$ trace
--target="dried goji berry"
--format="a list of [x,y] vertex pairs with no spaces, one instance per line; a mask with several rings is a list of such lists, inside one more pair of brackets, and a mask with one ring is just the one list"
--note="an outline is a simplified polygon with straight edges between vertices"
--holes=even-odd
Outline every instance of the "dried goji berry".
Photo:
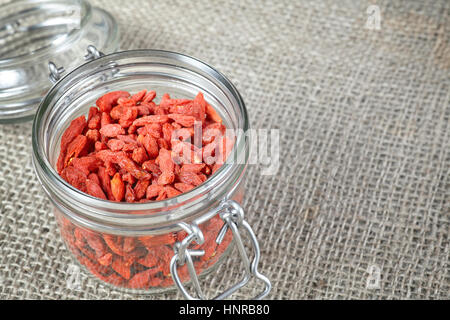
[[158,178],[157,183],[160,185],[167,185],[173,183],[174,179],[175,179],[175,175],[173,172],[167,171],[163,171],[159,177]]
[[134,262],[138,260],[140,258],[144,256],[147,252],[147,251],[144,247],[140,246],[138,247],[137,247],[133,250],[130,252],[125,252],[124,257]]
[[143,126],[154,123],[166,123],[169,119],[167,115],[148,115],[150,116],[145,116],[135,120],[133,123],[133,126],[140,127],[138,126]]
[[122,168],[126,170],[131,174],[138,179],[142,179],[146,180],[151,179],[151,175],[146,172],[145,171],[140,169],[125,153],[119,153],[121,152],[117,153],[115,159],[116,159],[116,163]]
[[172,233],[167,233],[169,234],[150,236],[142,236],[138,238],[139,241],[144,244],[145,247],[150,248],[151,248],[163,245],[170,245],[175,243],[176,239],[176,235]]
[[187,103],[183,105],[173,105],[169,107],[168,112],[169,113],[176,113],[186,115],[193,115],[193,103]]
[[123,241],[123,248],[124,252],[128,253],[132,251],[136,248],[137,242],[136,238],[132,237],[125,237]]
[[106,124],[100,129],[100,133],[104,136],[109,137],[116,137],[116,136],[125,134],[125,131],[123,127],[122,129],[122,126],[118,124]]
[[159,138],[158,140],[157,138],[158,146],[161,149],[169,149],[170,147],[169,142],[168,142],[164,139],[163,138]]
[[209,165],[216,163],[219,153],[218,153],[216,158],[216,151],[219,151],[219,144],[215,141],[208,144],[202,148],[202,157],[204,162]]
[[146,193],[146,198],[149,199],[153,198],[158,196],[159,192],[163,189],[163,187],[159,185],[151,185],[147,188]]
[[164,123],[162,126],[162,128],[163,138],[168,142],[172,140],[172,135],[174,130],[173,126],[168,123]]
[[[122,175],[122,179],[123,181],[128,183],[132,185],[136,182],[136,178],[134,178],[134,176],[127,172],[121,173]],[[123,170],[121,169],[121,171],[125,171]]]
[[131,275],[131,268],[128,261],[127,261],[122,257],[118,256],[113,258],[113,260],[111,264],[112,269],[115,271],[124,278],[126,279],[130,279]]
[[167,198],[167,192],[165,188],[162,188],[159,192],[157,197],[156,197],[155,201],[158,201],[163,200]]
[[207,104],[202,93],[200,91],[195,98],[193,102],[193,116],[198,120],[202,122],[206,121],[205,120],[205,117]]
[[117,100],[117,104],[120,105],[124,106],[125,108],[134,107],[136,104],[136,102],[130,98],[126,98],[122,97]]
[[[141,139],[142,141],[142,145],[144,146],[145,150],[140,151],[141,153],[146,155],[147,158],[149,157],[153,159],[157,157],[159,153],[157,141],[156,142],[155,138],[150,135],[146,135]],[[138,163],[142,163],[148,159],[142,159],[144,161],[142,161]],[[147,156],[148,153],[148,157]]]
[[218,123],[222,123],[222,119],[216,111],[211,105],[207,104],[206,105],[206,113],[211,120]]
[[146,195],[146,191],[150,183],[150,180],[139,180],[136,184],[134,188],[135,196],[137,200],[141,199],[142,198]]
[[[86,240],[87,243],[91,249],[95,251],[97,257],[102,257],[107,253],[108,253],[106,244],[104,243],[102,239],[98,234],[91,232],[87,230],[82,230],[83,235]],[[80,230],[82,229],[77,229]]]
[[193,116],[178,114],[169,114],[168,117],[181,125],[185,127],[189,127],[193,126],[195,121],[196,121],[196,118]]
[[170,186],[165,186],[164,188],[166,192],[168,198],[174,197],[181,194],[181,192],[174,188]]
[[125,200],[130,203],[135,201],[136,199],[136,197],[133,189],[131,185],[132,184],[127,184],[126,187],[125,196]]
[[125,186],[119,173],[116,173],[111,181],[111,188],[113,196],[116,201],[121,201],[123,198],[125,194]]
[[124,91],[113,91],[115,92],[110,92],[106,94],[101,97],[96,101],[96,105],[99,107],[102,112],[110,112],[112,107],[117,104],[118,99],[124,97],[129,97],[130,95],[128,92]]
[[190,184],[182,183],[176,183],[174,184],[175,188],[184,193],[189,191],[196,187]]
[[102,112],[101,119],[101,127],[103,127],[107,125],[112,123],[112,120],[108,112]]
[[144,288],[149,286],[149,283],[152,276],[159,272],[159,268],[152,268],[154,269],[149,269],[138,273],[133,276],[128,282],[128,286],[131,288]]
[[127,152],[133,152],[134,149],[138,148],[138,146],[139,146],[137,142],[132,142],[128,143],[125,143],[125,144],[122,149],[122,151]]
[[113,255],[109,252],[98,258],[97,259],[98,263],[104,266],[110,266],[112,261]]
[[159,152],[158,159],[157,157],[157,162],[159,165],[162,172],[174,172],[174,165],[175,165],[172,159],[171,153],[169,150],[165,149],[161,149]]
[[224,128],[222,124],[218,123],[214,123],[209,125],[204,128],[202,135],[202,141],[204,144],[208,144],[212,142],[216,139],[220,139],[224,134]]
[[118,151],[122,150],[125,145],[125,142],[121,140],[117,139],[109,139],[107,143],[108,148],[113,151]]
[[118,255],[123,256],[125,253],[122,248],[121,244],[119,242],[117,237],[112,235],[104,234],[103,233],[103,238],[106,244],[107,244],[111,251]]
[[110,162],[118,164],[120,167],[128,172],[138,179],[147,179],[145,180],[151,179],[151,175],[146,172],[138,167],[134,161],[127,156],[127,154],[121,151],[119,152],[115,152],[108,150],[103,150],[96,153],[97,157],[105,162],[105,163]]
[[133,95],[132,95],[130,99],[134,101],[136,103],[142,100],[143,100],[144,96],[146,96],[147,90],[144,89]]
[[74,187],[82,191],[86,191],[86,181],[87,177],[85,173],[82,171],[72,166],[71,166],[64,168],[61,173],[61,177]]
[[151,102],[156,96],[156,91],[149,91],[144,97],[142,100],[144,102]]
[[66,129],[61,138],[60,149],[61,147],[61,152],[65,152],[67,148],[67,147],[72,141],[74,139],[82,133],[86,126],[86,120],[85,116],[80,116],[72,121],[68,128]]
[[105,194],[102,189],[98,183],[90,179],[87,179],[86,181],[86,185],[87,193],[93,196],[98,198],[107,200]]
[[89,173],[95,170],[101,165],[101,161],[100,160],[93,156],[85,156],[78,158],[74,158],[71,163],[76,168],[83,172],[88,177]]
[[141,164],[148,160],[148,156],[147,153],[143,147],[139,147],[134,149],[132,154],[132,158],[136,163]]
[[172,140],[172,150],[173,160],[178,164],[196,164],[202,162],[202,150],[197,148],[192,144],[188,142],[180,141],[176,141]]
[[203,182],[199,175],[194,172],[188,171],[181,171],[178,176],[179,181],[184,183],[189,184],[196,186],[200,185]]
[[122,114],[124,111],[124,106],[120,105],[119,105],[115,107],[110,111],[110,117],[115,120],[119,120],[121,118]]
[[142,164],[142,168],[145,170],[152,172],[155,176],[159,176],[161,174],[161,170],[159,166],[156,164],[155,160],[150,160],[148,161],[147,161]]
[[202,183],[206,181],[207,180],[207,176],[205,174],[201,173],[197,174],[200,179],[201,179]]
[[137,261],[138,263],[150,268],[155,267],[157,266],[158,262],[158,258],[159,254],[157,250],[158,249],[153,249],[150,247],[146,250],[148,250],[148,254],[145,257],[141,258]]
[[107,150],[106,149],[108,148],[106,144],[104,142],[96,141],[95,144],[95,151]]
[[117,170],[115,165],[112,161],[108,160],[107,160],[105,161],[104,161],[106,172],[108,175],[112,177],[113,176],[117,173]]
[[167,109],[171,106],[178,105],[183,105],[191,102],[191,100],[187,99],[171,99],[169,95],[167,93],[163,95],[160,104],[161,108]]
[[188,163],[182,165],[181,170],[183,172],[187,172],[200,173],[202,170],[206,165],[204,163],[198,164],[194,164]]
[[101,124],[101,115],[99,110],[95,107],[91,107],[89,111],[87,123],[88,128],[91,129],[99,129]]
[[133,108],[126,108],[126,109],[121,115],[119,121],[120,126],[124,127],[122,128],[127,128],[132,125],[133,121],[137,118],[138,114],[138,110],[137,109],[132,107]]
[[101,136],[98,130],[96,129],[89,129],[85,134],[88,140],[94,143],[100,140]]
[[79,135],[68,145],[64,161],[64,166],[66,166],[70,164],[72,160],[85,152],[86,152],[87,141],[87,137],[83,135]]
[[159,249],[159,260],[160,266],[164,275],[166,275],[166,276],[170,274],[170,262],[174,254],[172,249],[166,246],[161,246]]
[[111,274],[110,268],[103,266],[98,263],[92,261],[87,258],[81,257],[80,262],[88,268],[93,274],[102,279],[106,277],[107,275]]
[[100,182],[101,185],[109,200],[114,200],[114,197],[112,193],[111,187],[111,183],[109,175],[106,172],[106,168],[104,167],[99,167],[98,171],[98,175]]
[[181,129],[177,129],[172,132],[172,136],[170,141],[184,141],[191,142],[191,137],[194,135],[193,128],[179,128]]
[[118,139],[124,142],[125,143],[136,143],[136,136],[132,134],[128,134],[130,135],[118,135],[117,138]]
[[152,277],[149,282],[150,286],[154,287],[158,287],[158,286],[162,285],[163,281],[163,279],[159,277]]

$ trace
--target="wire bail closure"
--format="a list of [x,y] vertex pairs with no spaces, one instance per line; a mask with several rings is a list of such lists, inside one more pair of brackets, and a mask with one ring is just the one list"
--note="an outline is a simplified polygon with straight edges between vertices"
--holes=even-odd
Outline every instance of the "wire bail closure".
[[[228,200],[223,203],[219,209],[219,215],[224,222],[223,226],[219,232],[215,242],[219,245],[222,241],[229,228],[233,234],[233,239],[236,243],[239,254],[244,264],[244,276],[242,280],[213,299],[221,300],[226,298],[247,284],[252,277],[254,277],[264,282],[265,286],[264,290],[253,298],[258,300],[264,298],[271,290],[271,281],[257,270],[260,257],[260,250],[258,241],[251,227],[244,219],[244,210],[235,200]],[[192,224],[182,223],[178,225],[189,234],[180,242],[175,243],[174,250],[175,253],[170,262],[170,268],[172,276],[176,285],[186,299],[195,300],[205,299],[205,297],[199,283],[192,259],[193,256],[201,256],[205,254],[204,250],[194,250],[188,248],[191,243],[195,242],[200,245],[204,243],[204,236],[195,220]],[[180,280],[177,269],[178,266],[182,266],[187,264],[189,274],[197,297],[190,295]],[[255,256],[251,263],[248,256],[241,237],[240,228],[247,232],[251,241]]]

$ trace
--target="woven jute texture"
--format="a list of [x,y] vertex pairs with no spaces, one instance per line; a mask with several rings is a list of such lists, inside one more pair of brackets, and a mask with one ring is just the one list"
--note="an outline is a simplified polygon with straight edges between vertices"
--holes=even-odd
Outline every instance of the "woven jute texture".
[[[250,166],[246,185],[245,212],[259,239],[262,253],[259,270],[271,279],[273,287],[268,299],[449,299],[450,138],[450,1],[208,1],[120,1],[92,0],[92,4],[105,8],[117,18],[121,32],[121,49],[154,48],[180,52],[199,58],[226,74],[237,87],[245,100],[253,128],[279,130],[280,164],[276,174],[262,176],[263,164]],[[0,126],[0,299],[178,299],[182,297],[178,292],[140,296],[111,289],[81,273],[81,288],[69,289],[68,270],[73,261],[60,238],[50,204],[34,174],[31,162],[31,123]],[[203,282],[209,295],[214,295],[239,279],[238,257],[232,257]],[[251,298],[261,290],[261,283],[252,282],[233,296],[241,299]]]

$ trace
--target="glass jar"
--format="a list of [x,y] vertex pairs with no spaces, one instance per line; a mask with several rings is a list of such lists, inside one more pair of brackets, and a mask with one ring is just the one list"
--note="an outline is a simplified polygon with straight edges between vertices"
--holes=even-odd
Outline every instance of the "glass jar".
[[48,78],[48,62],[52,61],[59,65],[63,65],[68,72],[83,63],[83,55],[88,45],[93,45],[101,51],[107,53],[115,52],[118,48],[119,35],[117,25],[113,17],[104,10],[92,6],[85,0],[18,0],[0,6],[0,123],[5,123],[28,120],[32,118],[40,101],[53,84]]
[[[245,271],[243,279],[217,298],[224,298],[247,283],[252,276],[264,281],[265,288],[257,298],[263,298],[270,290],[270,281],[258,272],[259,248],[255,235],[243,218],[243,211],[240,206],[244,193],[243,187],[249,152],[249,140],[245,134],[237,134],[234,146],[225,164],[204,183],[190,191],[169,199],[144,203],[124,203],[107,201],[95,198],[76,189],[61,178],[55,170],[61,137],[70,122],[78,116],[87,114],[90,106],[95,104],[96,99],[107,92],[118,90],[136,92],[145,89],[155,90],[160,95],[167,92],[175,98],[193,98],[201,90],[205,98],[220,114],[227,128],[245,132],[249,129],[247,112],[240,94],[227,78],[213,68],[198,60],[178,53],[154,50],[135,50],[110,54],[84,64],[57,82],[42,101],[37,111],[33,126],[33,163],[38,177],[45,191],[54,205],[54,211],[64,241],[81,264],[94,276],[114,286],[151,293],[169,288],[176,284],[186,298],[195,298],[184,288],[184,283],[192,281],[197,297],[204,298],[199,286],[197,275],[205,273],[222,259],[231,243],[236,243],[239,254],[244,261]],[[243,230],[250,237],[254,252],[254,259],[250,262],[240,234]]]

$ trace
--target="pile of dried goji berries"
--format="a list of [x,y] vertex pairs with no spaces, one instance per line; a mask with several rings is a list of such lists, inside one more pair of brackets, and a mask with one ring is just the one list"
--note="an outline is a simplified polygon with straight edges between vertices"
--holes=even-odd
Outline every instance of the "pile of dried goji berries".
[[71,185],[95,197],[117,201],[134,202],[169,198],[188,191],[202,183],[222,164],[234,141],[224,135],[225,128],[219,115],[204,99],[201,92],[193,100],[185,99],[171,99],[168,94],[164,94],[158,106],[153,100],[157,94],[153,91],[148,92],[144,90],[132,96],[128,92],[122,91],[111,92],[96,100],[97,107],[91,107],[87,121],[84,116],[76,118],[65,131],[61,139],[61,149],[57,164],[58,173]]
[[[143,90],[133,95],[125,91],[110,92],[98,99],[95,107],[90,108],[88,118],[81,116],[73,120],[62,136],[57,167],[59,175],[74,187],[95,197],[113,201],[140,202],[163,200],[188,191],[201,184],[223,164],[235,141],[224,134],[226,129],[220,117],[200,93],[193,99],[171,99],[167,93],[163,95],[159,104],[154,103],[156,92]],[[169,268],[173,244],[187,236],[183,231],[159,236],[125,237],[103,234],[75,226],[61,216],[59,220],[64,238],[80,262],[99,278],[116,285],[132,288],[146,288],[173,284]],[[230,231],[220,245],[215,244],[215,238],[223,224],[220,218],[215,217],[201,226],[206,242],[197,248],[205,250],[205,255],[194,260],[197,271],[201,272],[215,262],[231,241]],[[185,266],[179,270],[181,278],[186,279],[188,274]]]

